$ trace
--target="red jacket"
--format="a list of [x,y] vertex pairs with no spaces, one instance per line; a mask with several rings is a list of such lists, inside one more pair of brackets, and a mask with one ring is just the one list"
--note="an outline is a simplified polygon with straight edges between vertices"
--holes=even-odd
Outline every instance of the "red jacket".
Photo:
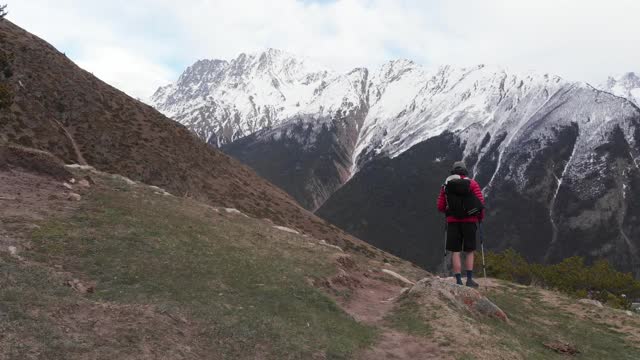
[[[447,216],[447,223],[458,223],[463,222],[465,223],[482,221],[484,217],[484,210],[478,215],[460,219],[452,216]],[[440,212],[446,213],[447,207],[446,197],[444,187],[442,187],[437,202],[437,207]],[[480,185],[474,180],[470,178],[471,182],[471,190],[474,194],[481,202],[484,206],[485,202]],[[465,176],[461,176],[461,178],[466,178]]]

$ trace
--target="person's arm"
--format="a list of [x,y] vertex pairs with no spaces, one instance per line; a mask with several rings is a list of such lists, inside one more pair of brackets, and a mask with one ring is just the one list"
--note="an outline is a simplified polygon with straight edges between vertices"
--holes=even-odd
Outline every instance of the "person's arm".
[[[480,201],[484,206],[485,204],[485,200],[482,193],[482,190],[479,184],[474,180],[472,180],[471,187],[471,189],[474,194]],[[481,222],[484,218],[485,212],[484,208],[478,216],[478,217]]]
[[446,198],[444,190],[444,188],[441,188],[440,193],[437,200],[437,207],[440,212],[445,213],[446,213],[447,208],[446,210],[447,205],[446,202]]

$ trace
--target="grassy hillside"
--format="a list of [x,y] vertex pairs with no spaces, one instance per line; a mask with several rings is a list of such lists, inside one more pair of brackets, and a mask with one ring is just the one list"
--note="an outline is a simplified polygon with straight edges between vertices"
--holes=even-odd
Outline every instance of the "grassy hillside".
[[[434,293],[416,297],[400,296],[403,284],[379,271],[384,267],[416,280],[427,274],[401,261],[383,262],[358,254],[348,254],[317,239],[276,227],[270,221],[246,216],[232,210],[166,194],[160,189],[132,182],[119,176],[72,168],[73,178],[90,180],[95,184],[77,183],[67,190],[59,180],[13,167],[0,172],[0,196],[5,205],[0,212],[3,226],[0,230],[0,349],[0,359],[335,359],[435,358],[439,359],[562,358],[544,345],[555,341],[566,342],[580,351],[579,359],[599,359],[606,354],[618,359],[634,359],[640,357],[640,318],[611,308],[598,309],[553,292],[491,280],[484,283],[483,293],[506,311],[511,320],[506,323],[466,313]],[[80,194],[81,200],[69,200],[71,192]]]
[[[270,223],[192,201],[162,194],[150,187],[129,185],[120,178],[104,177],[88,192],[73,212],[63,217],[55,216],[39,223],[30,236],[29,265],[23,266],[3,255],[3,264],[16,279],[3,284],[2,303],[8,305],[8,331],[17,333],[14,340],[2,347],[18,358],[28,355],[31,347],[28,341],[22,348],[20,338],[35,337],[45,355],[55,358],[81,357],[104,351],[135,358],[143,346],[154,345],[149,354],[162,356],[166,350],[178,357],[187,356],[222,358],[243,358],[262,352],[269,358],[309,358],[318,353],[325,353],[331,358],[343,358],[373,341],[376,330],[351,320],[329,297],[313,286],[314,281],[331,277],[337,271],[334,256],[337,250],[308,239],[273,227]],[[99,326],[105,319],[80,316],[76,330],[89,333],[67,334],[65,330],[56,327],[48,312],[66,311],[78,300],[71,290],[59,286],[67,280],[47,275],[44,267],[86,284],[95,284],[95,291],[83,297],[81,308],[105,305],[130,309],[133,323],[127,331],[114,331],[115,339],[100,340]],[[183,333],[188,345],[169,349],[161,345],[167,336],[178,336]],[[165,334],[166,328],[155,325],[163,317],[178,328],[171,334]],[[135,315],[138,311],[149,312],[148,316]],[[103,316],[112,317],[109,310]]]
[[[2,87],[12,93],[12,104],[7,108],[0,107],[0,143],[16,144],[50,152],[67,163],[89,164],[100,170],[124,175],[134,180],[161,187],[177,196],[187,196],[206,203],[237,208],[258,218],[268,218],[281,225],[293,227],[340,246],[349,246],[380,255],[375,249],[333,227],[301,207],[283,191],[258,176],[246,166],[204,143],[183,126],[169,119],[151,107],[106,84],[75,64],[63,54],[44,41],[4,19],[0,24],[0,60],[0,80]],[[3,75],[5,68],[10,71],[10,78]]]

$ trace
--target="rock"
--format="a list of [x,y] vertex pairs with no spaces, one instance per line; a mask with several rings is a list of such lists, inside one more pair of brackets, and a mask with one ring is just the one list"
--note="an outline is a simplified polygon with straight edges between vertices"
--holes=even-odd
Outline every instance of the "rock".
[[74,164],[68,164],[70,165],[65,165],[66,168],[72,169],[76,169],[86,171],[90,171],[94,172],[97,170],[93,167],[88,165]]
[[324,240],[320,240],[319,243],[321,245],[335,249],[341,252],[343,252],[343,249],[335,245],[330,244],[328,243]]
[[635,302],[631,304],[631,309],[635,311],[640,312],[640,303]]
[[74,187],[70,184],[66,182],[65,181],[62,185],[66,188],[70,190],[74,189],[72,188]]
[[18,251],[17,247],[13,246],[8,246],[8,250],[10,255],[15,258],[21,261],[25,260],[19,255],[18,256]]
[[167,196],[171,195],[170,193],[163,189],[159,187],[155,186],[150,186],[148,187],[152,190],[154,190],[155,194],[160,195]]
[[629,316],[633,316],[633,313],[631,311],[628,310],[624,312]]
[[68,199],[74,201],[80,201],[82,199],[81,195],[80,195],[76,193],[69,193],[68,195]]
[[339,256],[336,260],[336,262],[344,268],[349,270],[358,268],[356,263],[350,256],[346,255],[341,255],[343,256]]
[[85,179],[81,179],[78,183],[78,185],[85,188],[89,188],[91,185],[89,181]]
[[72,279],[74,280],[66,280],[65,284],[70,287],[74,290],[82,294],[93,293],[95,289],[95,285],[87,285],[83,284],[80,280],[76,279]]
[[14,196],[10,196],[0,195],[0,200],[5,200],[12,201],[18,199]]
[[565,342],[558,341],[554,341],[552,342],[544,343],[544,346],[558,353],[572,356],[580,353],[580,351],[576,349],[577,348],[573,345]]
[[240,211],[234,208],[224,208],[224,210],[228,213],[232,214],[239,215],[246,217],[249,217]]
[[580,303],[590,305],[595,306],[599,308],[603,308],[603,304],[599,301],[585,298],[586,299],[581,299],[577,301],[580,302]]
[[71,178],[70,180],[69,178],[69,183],[74,184],[76,183],[76,179],[75,178]]
[[282,226],[273,226],[273,228],[286,232],[296,234],[300,234],[299,232],[293,229]]
[[380,270],[384,273],[389,275],[398,280],[399,280],[406,285],[409,285],[412,286],[416,284],[405,277],[393,271],[386,269],[385,269]]
[[339,274],[332,277],[329,281],[331,288],[340,288],[340,287],[344,288],[353,289],[357,288],[362,287],[361,281],[356,278],[352,276],[344,270],[340,270]]
[[449,301],[454,307],[460,310],[469,312],[473,314],[496,318],[503,321],[509,321],[506,313],[475,289],[469,287],[463,286],[435,277],[429,277],[418,281],[407,293],[422,296],[438,296]]
[[[117,179],[126,183],[126,184],[131,186],[136,185],[136,182],[124,176],[118,174],[114,174],[113,173],[112,178]],[[153,187],[163,191],[165,191],[161,189],[156,187]]]

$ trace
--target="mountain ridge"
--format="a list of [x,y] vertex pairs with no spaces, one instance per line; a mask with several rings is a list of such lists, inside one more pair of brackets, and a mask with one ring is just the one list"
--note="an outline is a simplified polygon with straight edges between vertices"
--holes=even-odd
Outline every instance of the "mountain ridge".
[[[329,110],[302,104],[301,110],[282,108],[280,122],[221,146],[224,151],[252,167],[293,196],[299,203],[356,236],[432,270],[441,260],[434,251],[439,245],[439,216],[429,205],[430,199],[412,197],[404,188],[423,193],[406,176],[419,176],[423,185],[437,189],[447,170],[436,162],[464,159],[483,188],[491,206],[487,227],[497,231],[492,247],[497,250],[513,247],[532,261],[553,262],[578,253],[590,260],[605,256],[624,270],[640,274],[639,254],[640,238],[634,231],[640,211],[640,200],[634,191],[640,174],[636,165],[640,157],[639,132],[640,110],[632,101],[583,82],[572,82],[550,74],[512,72],[497,66],[480,65],[468,68],[444,66],[432,71],[407,60],[389,61],[375,71],[362,70],[350,78],[343,76],[332,84],[325,84],[320,88],[349,89],[344,98],[321,95]],[[420,145],[431,141],[437,144],[446,133],[457,145],[436,157],[434,148]],[[368,181],[358,174],[370,164],[388,177],[379,177],[367,172],[372,180]],[[530,223],[516,216],[524,207],[530,215]],[[386,225],[394,231],[375,230],[374,224]],[[382,168],[394,169],[401,176],[397,179]],[[586,245],[579,246],[573,234],[579,234]],[[378,188],[384,184],[390,188],[391,195]],[[399,158],[417,148],[413,155],[404,160]],[[621,83],[634,84],[628,74]],[[435,175],[437,179],[434,184],[424,179]],[[395,201],[403,206],[395,209],[391,204]],[[419,225],[422,221],[430,224],[428,228]]]

